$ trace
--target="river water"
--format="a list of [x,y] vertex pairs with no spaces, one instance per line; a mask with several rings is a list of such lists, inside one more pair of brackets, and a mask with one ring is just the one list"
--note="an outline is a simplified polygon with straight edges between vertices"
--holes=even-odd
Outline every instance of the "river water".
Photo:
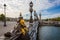
[[43,26],[39,28],[39,40],[60,40],[60,27],[48,26]]

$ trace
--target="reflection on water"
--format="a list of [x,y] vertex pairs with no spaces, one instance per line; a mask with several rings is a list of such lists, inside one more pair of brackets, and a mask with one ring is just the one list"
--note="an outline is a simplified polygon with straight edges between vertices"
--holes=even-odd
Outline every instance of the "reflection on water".
[[60,27],[48,26],[44,26],[40,28],[39,31],[39,39],[42,40],[60,40]]

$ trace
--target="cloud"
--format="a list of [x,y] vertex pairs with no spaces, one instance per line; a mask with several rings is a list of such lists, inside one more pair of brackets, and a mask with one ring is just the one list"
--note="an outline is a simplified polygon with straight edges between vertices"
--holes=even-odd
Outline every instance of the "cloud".
[[49,3],[56,5],[60,5],[60,0],[48,0]]
[[[57,4],[59,4],[59,0],[55,1],[57,0],[52,1],[50,0],[0,0],[0,13],[5,13],[3,11],[4,9],[3,4],[4,6],[4,2],[7,6],[6,8],[8,9],[6,10],[7,14],[6,13],[7,17],[15,17],[13,18],[18,17],[19,17],[20,12],[22,12],[22,16],[23,14],[24,18],[26,18],[28,17],[24,15],[28,14],[29,15],[28,18],[30,18],[29,5],[30,1],[32,1],[34,6],[33,5],[33,9],[37,11],[37,15],[38,14],[42,11],[40,10],[44,10],[54,6]],[[46,11],[41,13],[43,14],[42,15],[46,15],[47,17],[47,13],[49,16],[50,13]],[[45,16],[43,16],[43,17],[44,17]]]
[[59,14],[60,16],[60,0],[52,0],[54,1],[48,0],[49,3],[53,5],[53,6],[46,8],[41,11],[42,15],[42,19],[51,18],[58,17],[59,16],[60,18]]
[[43,13],[51,14],[60,13],[60,5],[56,6],[54,6],[44,10],[42,10],[42,14]]
[[60,13],[55,13],[57,14],[52,14],[46,15],[42,15],[42,19],[52,18],[59,17],[60,17]]

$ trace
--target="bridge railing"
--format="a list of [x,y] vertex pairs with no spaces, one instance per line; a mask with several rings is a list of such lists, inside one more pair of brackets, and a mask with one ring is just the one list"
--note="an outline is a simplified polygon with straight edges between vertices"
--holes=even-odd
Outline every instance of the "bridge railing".
[[29,28],[30,40],[36,40],[37,36],[37,31],[38,25],[38,21],[34,21],[36,22],[30,24],[29,27]]

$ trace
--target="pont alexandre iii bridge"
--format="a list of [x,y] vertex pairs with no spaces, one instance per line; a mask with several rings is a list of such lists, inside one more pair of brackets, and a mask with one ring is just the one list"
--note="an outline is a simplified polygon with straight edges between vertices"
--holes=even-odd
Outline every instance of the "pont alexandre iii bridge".
[[[29,10],[31,14],[30,16],[29,27],[28,28],[29,32],[28,32],[30,39],[28,40],[37,40],[38,38],[38,33],[39,27],[38,29],[39,23],[38,14],[37,16],[36,11],[33,10],[32,6],[33,8],[33,5],[32,0],[29,5],[30,5],[30,9]],[[20,36],[18,35],[19,36],[15,35],[17,33],[14,33],[14,35],[12,31],[13,36],[12,34],[12,37],[8,38],[2,38],[2,40],[14,40]],[[34,20],[33,22],[32,13],[34,11]],[[21,17],[21,13],[20,15],[19,19]],[[6,24],[6,19],[5,21],[5,26]],[[10,34],[9,32],[8,34]],[[25,39],[24,38],[24,40],[25,40]]]
[[[30,9],[29,10],[31,14],[30,16],[29,27],[28,26],[29,32],[28,32],[30,39],[28,40],[39,40],[39,27],[43,26],[44,25],[55,25],[53,26],[57,25],[55,26],[60,25],[60,22],[56,22],[48,21],[42,21],[41,18],[41,12],[39,16],[40,16],[40,19],[39,19],[37,14],[35,10],[34,13],[34,22],[32,16],[33,9],[32,6],[33,8],[33,3],[31,1],[30,3],[29,6],[30,4]],[[16,38],[12,37],[9,39],[14,38],[11,40],[14,40],[19,36],[14,37]],[[20,14],[20,16],[21,16],[21,15]]]

